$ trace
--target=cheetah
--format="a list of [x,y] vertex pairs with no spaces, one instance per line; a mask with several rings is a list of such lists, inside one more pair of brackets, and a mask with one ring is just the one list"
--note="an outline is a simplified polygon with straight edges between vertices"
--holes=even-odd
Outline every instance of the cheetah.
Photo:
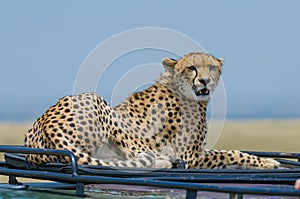
[[[37,148],[68,150],[74,153],[79,164],[125,167],[160,168],[170,168],[176,160],[181,159],[185,161],[186,168],[228,168],[235,167],[247,169],[269,169],[278,168],[280,163],[272,159],[259,157],[235,150],[203,150],[207,131],[206,110],[211,96],[218,83],[221,73],[224,60],[205,53],[196,52],[187,54],[178,60],[167,58],[161,60],[165,70],[153,85],[142,91],[131,94],[125,101],[112,108],[103,98],[94,93],[84,93],[77,95],[63,97],[53,106],[48,109],[33,125],[28,131],[24,140],[26,147]],[[69,158],[60,156],[42,155],[31,154],[26,156],[27,160],[32,164],[38,165],[53,162],[69,163]]]

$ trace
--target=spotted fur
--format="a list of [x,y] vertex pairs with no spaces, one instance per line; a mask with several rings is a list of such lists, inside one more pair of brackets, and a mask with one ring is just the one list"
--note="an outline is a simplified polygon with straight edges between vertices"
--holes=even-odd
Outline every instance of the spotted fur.
[[[85,93],[73,96],[67,96],[61,99],[38,119],[25,136],[25,146],[35,148],[58,149],[70,150],[76,155],[79,164],[111,166],[142,167],[150,167],[171,168],[172,162],[182,158],[186,163],[186,168],[222,168],[234,166],[244,168],[257,168],[262,169],[277,168],[280,164],[272,159],[266,159],[236,151],[203,150],[207,130],[206,117],[206,109],[211,95],[218,83],[221,73],[224,60],[204,53],[190,53],[177,60],[166,58],[162,61],[165,71],[153,85],[141,92],[134,93],[118,106],[112,107],[102,98],[94,93]],[[68,163],[69,159],[65,157],[59,157],[44,155],[28,155],[27,160],[33,164],[42,164],[50,162],[57,162]]]

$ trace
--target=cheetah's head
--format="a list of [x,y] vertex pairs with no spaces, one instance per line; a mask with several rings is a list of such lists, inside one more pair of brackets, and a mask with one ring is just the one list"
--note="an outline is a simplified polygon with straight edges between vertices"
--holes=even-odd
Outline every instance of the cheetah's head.
[[208,54],[204,53],[190,53],[177,60],[167,58],[163,58],[162,63],[167,71],[171,74],[172,79],[180,93],[192,100],[203,101],[209,101],[211,93],[213,92],[218,83],[224,61],[222,58],[216,58]]

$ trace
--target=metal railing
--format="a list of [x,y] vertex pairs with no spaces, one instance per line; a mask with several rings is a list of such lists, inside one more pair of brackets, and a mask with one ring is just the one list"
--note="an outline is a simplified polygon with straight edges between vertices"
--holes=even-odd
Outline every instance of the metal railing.
[[[300,175],[300,163],[298,162],[300,154],[296,153],[253,152],[248,153],[266,157],[272,157],[281,158],[277,160],[295,167],[291,169],[265,170],[251,170],[213,169],[152,169],[130,168],[122,168],[95,166],[77,165],[76,158],[72,152],[64,150],[35,149],[18,146],[6,146],[0,145],[0,152],[19,154],[38,154],[64,156],[70,157],[70,164],[66,165],[58,165],[56,170],[48,165],[31,168],[29,164],[28,167],[15,167],[7,162],[0,163],[0,174],[10,176],[10,184],[19,184],[15,177],[22,177],[68,183],[76,185],[76,196],[84,196],[84,186],[88,184],[122,184],[130,186],[147,186],[186,190],[186,198],[196,198],[198,191],[220,192],[229,194],[231,198],[241,198],[245,194],[265,195],[288,196],[300,196],[300,190],[296,190],[291,186]],[[277,184],[283,186],[276,187],[268,186],[272,184]],[[242,184],[254,184],[253,186],[247,187]],[[298,161],[293,161],[288,159],[295,159]],[[255,184],[260,184],[256,187]]]

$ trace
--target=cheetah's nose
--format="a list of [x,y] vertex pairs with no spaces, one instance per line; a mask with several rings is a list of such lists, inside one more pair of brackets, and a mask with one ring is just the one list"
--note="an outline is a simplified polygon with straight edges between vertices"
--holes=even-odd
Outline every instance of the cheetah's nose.
[[201,83],[205,86],[210,82],[210,79],[208,78],[202,78],[198,81]]

